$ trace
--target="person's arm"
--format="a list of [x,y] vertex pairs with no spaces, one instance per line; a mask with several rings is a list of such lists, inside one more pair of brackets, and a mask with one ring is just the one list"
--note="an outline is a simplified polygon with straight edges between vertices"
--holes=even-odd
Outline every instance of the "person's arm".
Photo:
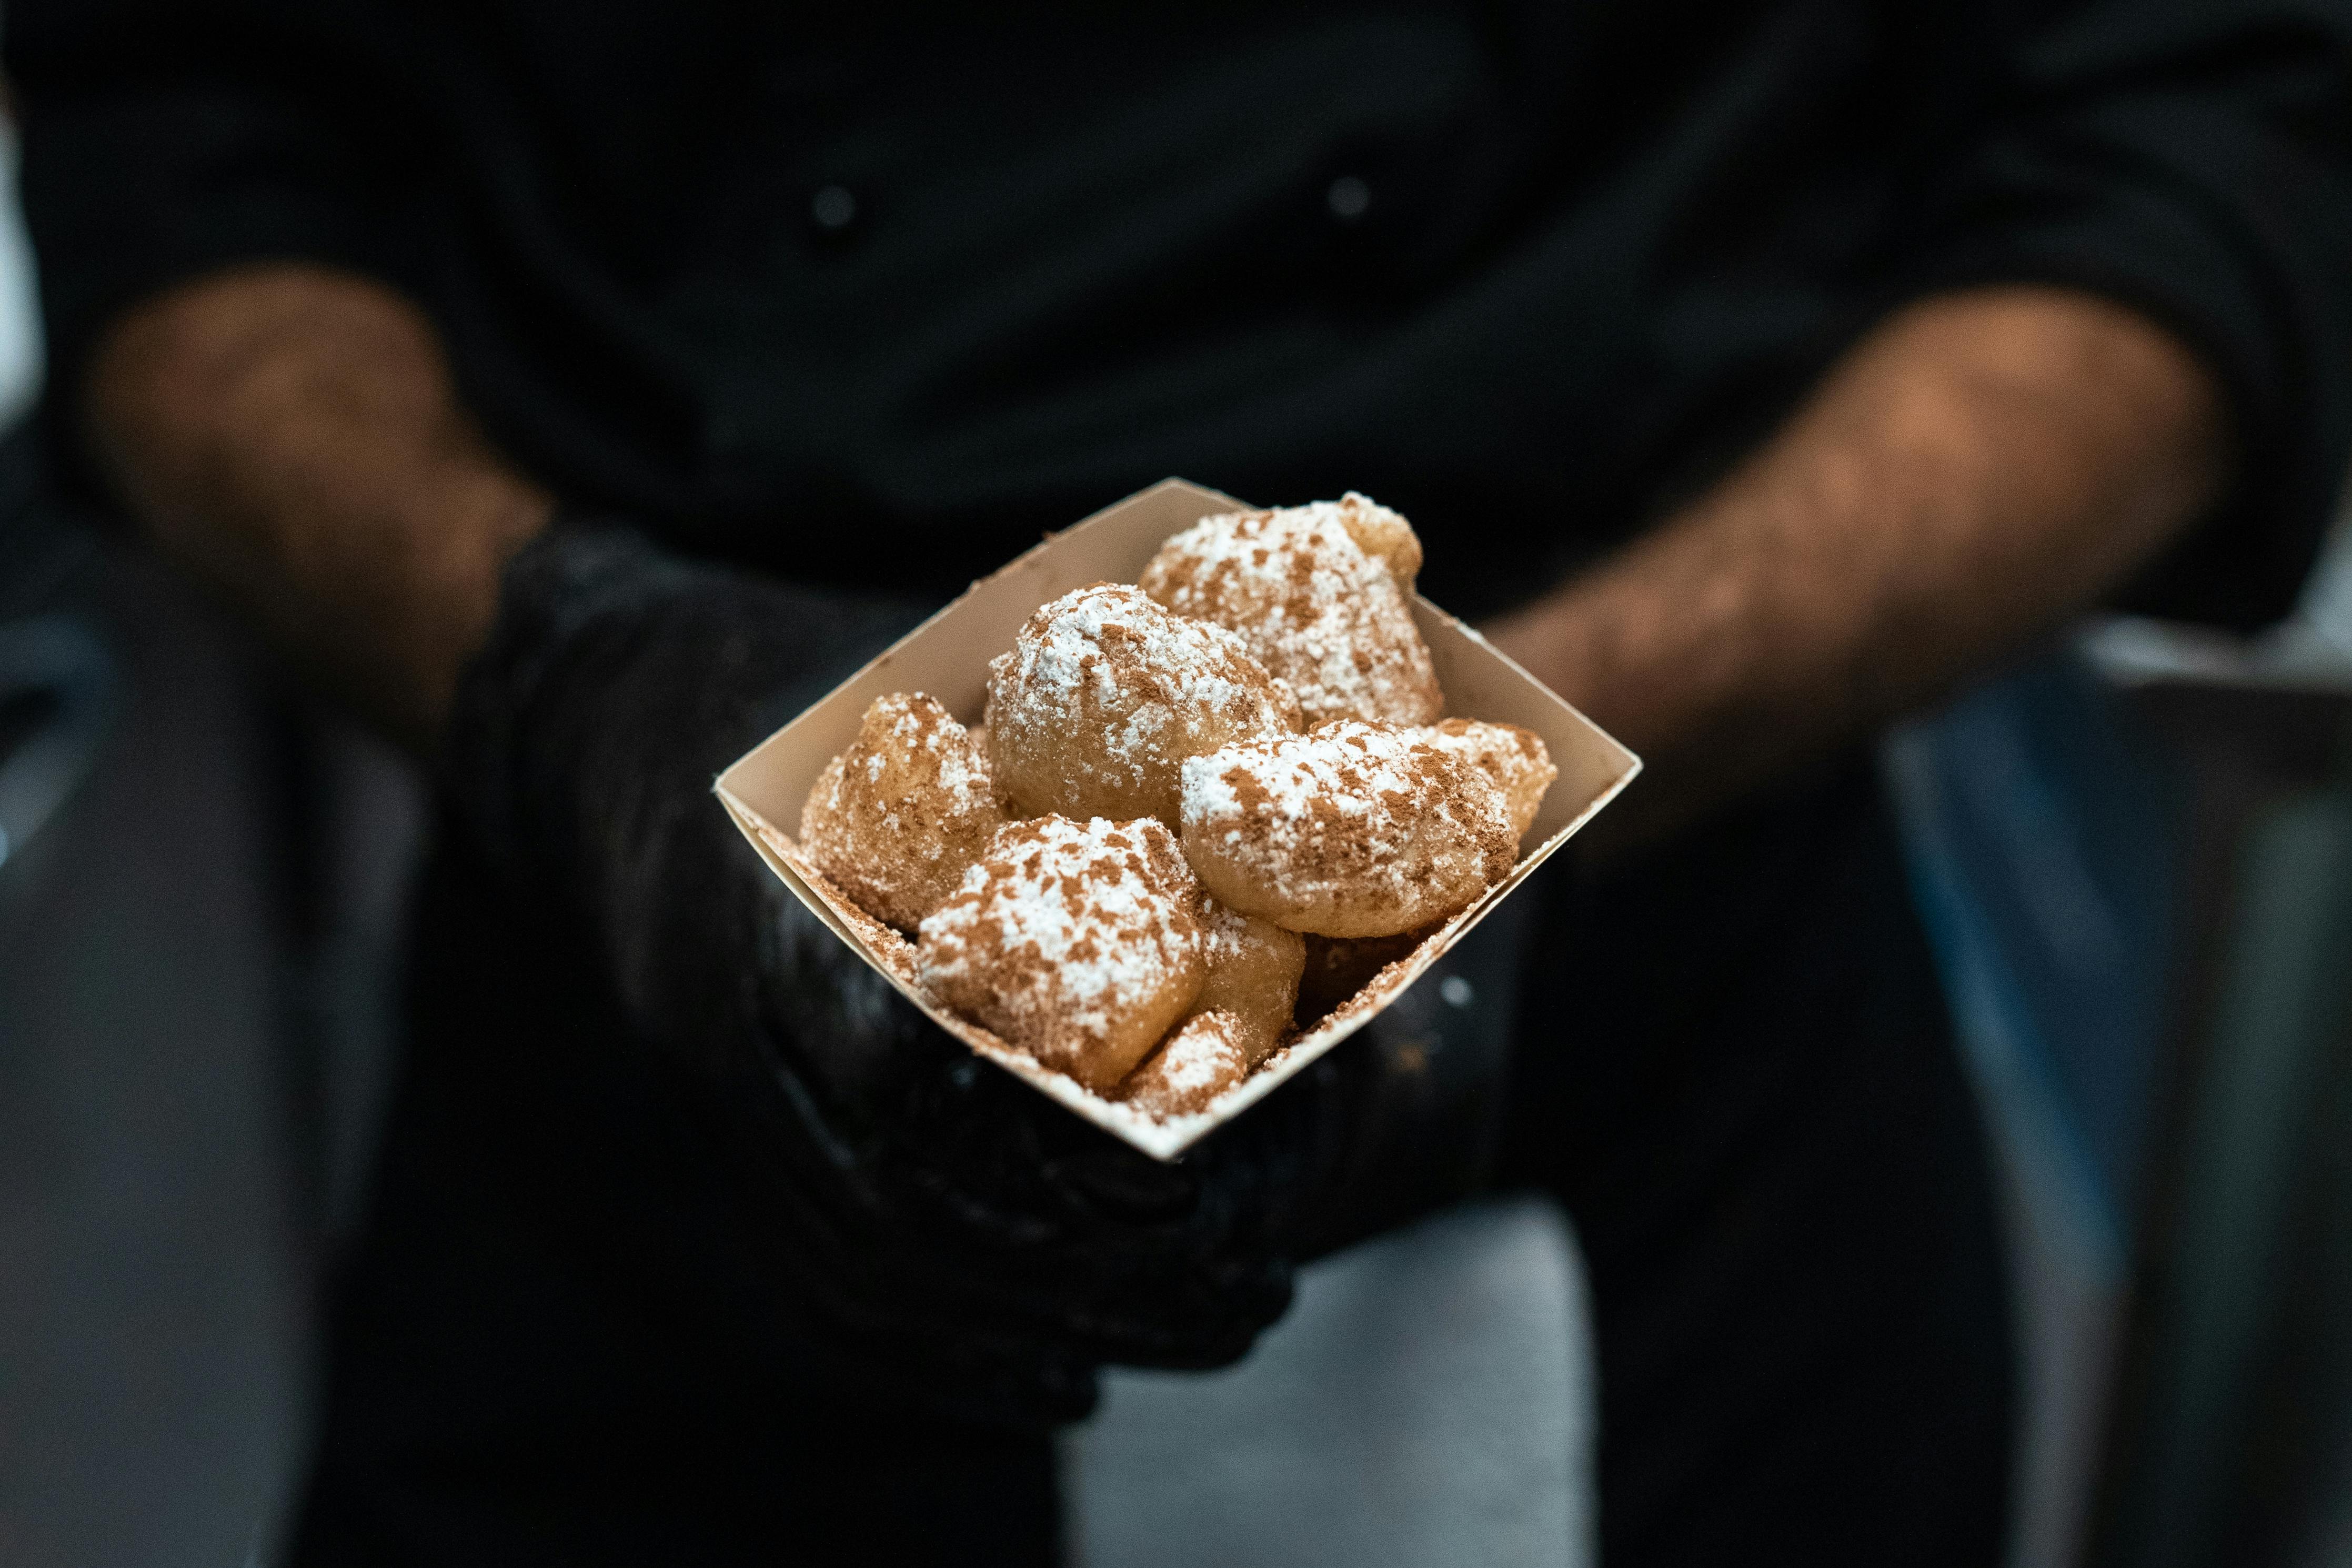
[[[1912,704],[2079,607],[2158,549],[2210,497],[2221,469],[2219,401],[2194,359],[2136,314],[2075,293],[2013,289],[1929,300],[1892,320],[1850,353],[1785,429],[1688,512],[1496,629],[1503,647],[1649,757],[1654,770],[1629,816],[1670,822]],[[230,597],[292,657],[411,745],[430,746],[463,663],[490,626],[500,567],[547,520],[548,496],[487,448],[462,412],[431,324],[391,290],[318,268],[273,265],[176,289],[124,317],[96,355],[85,398],[93,437],[130,503],[165,550]]]
[[743,1262],[785,1285],[773,1302],[781,1345],[823,1343],[823,1376],[991,1424],[1058,1425],[1084,1414],[1098,1363],[1207,1366],[1233,1361],[1286,1305],[1290,1265],[1355,1145],[1356,1100],[1344,1087],[1284,1097],[1176,1168],[1127,1149],[1007,1074],[970,1071],[971,1053],[904,1001],[762,864],[710,793],[718,771],[917,622],[930,605],[817,589],[671,554],[624,516],[566,512],[487,448],[464,415],[431,325],[394,292],[346,275],[275,264],[172,289],[104,331],[80,390],[91,434],[124,498],[167,552],[223,590],[300,666],[344,687],[385,725],[433,752],[440,839],[469,896],[537,929],[581,1004],[612,1014],[581,1046],[593,1072],[608,1050],[645,1051],[650,1126],[690,1109],[741,1196]]
[[2063,620],[2127,577],[2213,500],[2223,477],[2226,434],[2218,388],[2179,342],[2137,313],[2083,293],[2015,287],[1929,298],[1888,319],[1843,358],[1781,430],[1694,505],[1606,562],[1490,629],[1504,649],[1645,756],[1651,770],[1613,816],[1612,840],[1652,837],[1922,701]]
[[225,596],[296,663],[395,738],[423,752],[436,743],[464,661],[482,643],[495,616],[501,567],[549,519],[551,498],[488,447],[459,404],[438,336],[419,310],[390,289],[355,276],[306,265],[266,264],[218,275],[171,289],[131,310],[101,339],[81,393],[91,443],[120,495],[166,553]]

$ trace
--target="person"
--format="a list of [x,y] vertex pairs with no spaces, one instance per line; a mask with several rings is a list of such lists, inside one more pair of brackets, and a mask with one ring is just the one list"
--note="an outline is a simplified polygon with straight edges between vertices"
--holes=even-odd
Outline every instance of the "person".
[[[432,763],[442,819],[416,910],[406,1057],[363,1230],[340,1276],[316,1461],[288,1551],[294,1563],[1050,1562],[1057,1547],[1051,1432],[1085,1411],[1101,1364],[1220,1365],[1280,1314],[1297,1260],[1482,1183],[1557,1194],[1588,1253],[1598,1335],[1605,1562],[1987,1563],[2000,1550],[2014,1380],[1984,1151],[1865,750],[1871,731],[2103,600],[2244,627],[2281,614],[2316,542],[2352,437],[2352,17],[2337,0],[2026,0],[2008,7],[1781,2],[791,8],[609,0],[17,0],[6,16],[62,461],[320,681]],[[706,795],[711,774],[916,617],[1051,529],[1170,473],[1273,504],[1360,489],[1407,512],[1427,541],[1424,588],[1645,755],[1650,772],[1564,868],[1529,889],[1508,1052],[1454,1051],[1494,1110],[1436,1136],[1376,1051],[1340,1052],[1171,1168],[1129,1154],[920,1025],[780,894]]]

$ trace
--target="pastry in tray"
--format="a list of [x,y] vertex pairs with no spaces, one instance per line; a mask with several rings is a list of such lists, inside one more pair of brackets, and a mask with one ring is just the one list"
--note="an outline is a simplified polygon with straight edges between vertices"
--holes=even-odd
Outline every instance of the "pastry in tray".
[[1290,689],[1274,679],[1235,635],[1217,626],[1172,615],[1134,586],[1098,584],[1063,595],[1036,611],[1016,636],[1014,647],[991,664],[985,720],[998,784],[1025,816],[1055,811],[1077,818],[1155,816],[1171,828],[1177,822],[1180,766],[1184,759],[1233,740],[1297,731],[1299,707]]
[[908,931],[950,897],[1008,818],[993,790],[987,755],[938,700],[923,693],[892,693],[870,704],[855,742],[825,766],[803,809],[800,836],[803,848],[861,908],[887,924]]
[[946,1005],[1098,1093],[1114,1089],[1195,1004],[1205,978],[1196,882],[1168,828],[1151,817],[1116,824],[1097,816],[1084,825],[1052,814],[1002,829],[955,894],[920,924],[917,970],[924,985]]
[[1160,1121],[1202,1113],[1359,988],[1507,878],[1556,771],[1538,736],[1512,725],[1439,716],[1443,700],[1408,603],[1421,545],[1402,516],[1353,493],[1336,503],[1210,517],[1169,539],[1137,586],[1096,583],[1041,605],[990,668],[983,722],[968,730],[929,695],[898,692],[873,703],[854,743],[824,769],[803,810],[802,850],[869,916],[917,937],[909,973],[940,1004],[1089,1090]]
[[1325,725],[1305,735],[1230,744],[1183,764],[1183,852],[1208,889],[1233,907],[1296,931],[1334,937],[1385,937],[1434,922],[1467,907],[1510,873],[1517,845],[1505,797],[1488,774],[1460,751],[1433,742],[1419,731],[1349,720]]
[[1503,795],[1514,837],[1523,837],[1532,826],[1545,795],[1559,772],[1538,735],[1517,725],[1447,718],[1417,732],[1421,739],[1462,756],[1486,773]]
[[1139,576],[1140,588],[1171,611],[1232,629],[1270,672],[1296,691],[1309,727],[1342,718],[1417,726],[1433,721],[1443,710],[1442,693],[1410,605],[1411,584],[1422,561],[1419,542],[1402,516],[1352,492],[1338,502],[1210,516],[1169,540]]

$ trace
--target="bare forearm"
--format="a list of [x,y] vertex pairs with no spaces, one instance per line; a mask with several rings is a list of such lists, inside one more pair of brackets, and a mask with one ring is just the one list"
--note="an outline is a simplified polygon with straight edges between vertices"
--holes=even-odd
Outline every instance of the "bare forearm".
[[1656,832],[1917,703],[2059,622],[2126,577],[2209,503],[2220,481],[2224,442],[2217,395],[2202,367],[2174,339],[2136,314],[2097,300],[2058,290],[2015,289],[1931,300],[1892,319],[1849,354],[1780,433],[1700,501],[1609,562],[1493,629],[1500,645],[1653,762],[1625,827]]
[[548,519],[550,498],[488,448],[465,416],[431,323],[398,295],[362,279],[306,267],[275,266],[223,275],[173,290],[132,310],[109,333],[82,391],[89,437],[122,497],[163,549],[237,606],[293,659],[397,738],[422,751],[432,746],[464,662],[488,632],[503,563]]

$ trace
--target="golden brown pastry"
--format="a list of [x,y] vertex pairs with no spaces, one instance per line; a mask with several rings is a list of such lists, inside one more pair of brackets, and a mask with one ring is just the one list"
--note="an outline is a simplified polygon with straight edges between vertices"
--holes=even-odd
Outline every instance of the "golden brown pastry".
[[1535,820],[1544,796],[1559,772],[1540,737],[1531,731],[1510,724],[1448,718],[1425,731],[1431,742],[1455,750],[1483,770],[1502,792],[1516,834],[1524,836]]
[[900,930],[910,930],[948,899],[1006,818],[989,783],[986,764],[962,729],[937,700],[922,693],[893,693],[877,699],[867,708],[856,740],[824,769],[803,806],[799,837],[808,856],[868,914]]
[[1247,1077],[1254,1064],[1243,1044],[1234,1015],[1210,1011],[1192,1016],[1128,1078],[1117,1097],[1159,1121],[1199,1112]]
[[1297,510],[1318,514],[1327,509],[1337,517],[1350,537],[1365,553],[1381,560],[1405,595],[1411,595],[1424,556],[1417,536],[1403,515],[1358,492],[1349,491],[1338,502],[1317,502]]
[[1139,586],[1176,614],[1215,623],[1239,634],[1261,663],[1296,692],[1308,727],[1342,718],[1410,725],[1428,724],[1441,713],[1444,703],[1426,647],[1412,616],[1408,595],[1420,548],[1403,518],[1352,493],[1344,501],[1209,517],[1169,540],[1142,573]]
[[917,958],[919,980],[946,1005],[1098,1093],[1111,1091],[1195,1002],[1203,982],[1199,888],[1168,828],[1154,819],[1076,822],[1051,815],[1003,827],[951,899],[919,925]]
[[1058,812],[1075,818],[1152,816],[1171,826],[1177,822],[1181,761],[1236,739],[1295,732],[1300,725],[1297,700],[1251,656],[1240,638],[1221,627],[1171,615],[1135,587],[1100,583],[1066,595],[1038,609],[1018,633],[1013,649],[991,663],[986,717],[996,787],[1021,815]]
[[1183,851],[1202,885],[1227,905],[1292,930],[1328,936],[1371,937],[1406,931],[1460,911],[1509,873],[1517,845],[1501,794],[1486,773],[1457,752],[1393,726],[1340,721],[1301,736],[1233,744],[1183,764]]
[[1200,912],[1206,977],[1191,1015],[1223,1013],[1230,1018],[1230,1033],[1251,1068],[1271,1054],[1291,1025],[1307,952],[1302,937],[1261,918],[1239,912],[1203,893]]

